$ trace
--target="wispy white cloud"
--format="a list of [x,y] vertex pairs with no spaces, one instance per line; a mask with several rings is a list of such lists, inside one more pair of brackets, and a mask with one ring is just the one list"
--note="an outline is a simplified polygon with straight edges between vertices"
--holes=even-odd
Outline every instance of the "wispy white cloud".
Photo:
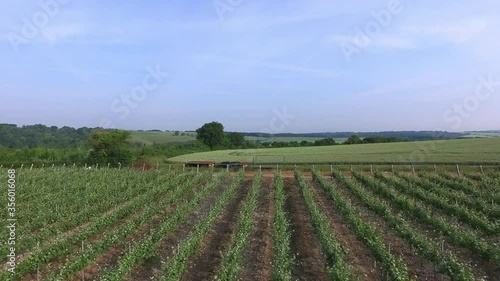
[[[416,46],[415,42],[411,38],[401,37],[389,35],[382,35],[375,38],[370,39],[370,45],[385,48],[414,49]],[[329,37],[329,41],[340,44],[341,43],[345,43],[356,46],[360,46],[364,43],[360,43],[363,39],[357,36],[333,35]]]
[[[425,48],[432,45],[451,44],[458,45],[470,42],[482,36],[488,26],[488,21],[483,19],[474,19],[465,21],[445,23],[414,25],[404,25],[400,27],[395,31],[390,32],[370,38],[370,46],[392,49],[393,48],[406,49]],[[358,35],[341,35],[335,34],[328,37],[330,42],[339,43],[345,43],[356,46],[363,46],[363,40],[367,40]]]
[[427,25],[408,25],[400,27],[402,35],[414,38],[417,37],[421,39],[431,38],[435,40],[446,40],[451,43],[458,44],[467,42],[479,36],[488,26],[488,22],[483,19],[474,19],[465,21],[450,23],[446,23]]
[[79,24],[63,24],[65,25],[49,26],[43,29],[42,30],[43,37],[48,41],[53,44],[59,42],[57,41],[63,40],[69,37],[79,36],[83,36],[87,34],[88,29],[85,25]]

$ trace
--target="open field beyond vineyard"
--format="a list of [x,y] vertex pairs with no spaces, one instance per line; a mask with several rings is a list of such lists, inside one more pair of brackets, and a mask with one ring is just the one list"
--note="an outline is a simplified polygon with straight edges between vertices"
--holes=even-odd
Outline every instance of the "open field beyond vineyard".
[[[154,143],[160,144],[177,143],[185,143],[196,140],[196,132],[188,132],[181,135],[176,136],[174,132],[140,131],[131,131],[131,137],[130,142],[137,143],[141,143],[146,145],[150,145]],[[325,138],[320,137],[273,137],[271,138],[265,137],[245,136],[245,139],[248,140],[266,142],[272,141],[283,142],[293,142],[295,141],[300,142],[305,141],[312,142],[323,139]],[[344,142],[348,138],[334,138],[339,143]]]
[[[449,173],[411,173],[317,171],[211,172],[117,169],[85,170],[81,168],[16,170],[17,233],[16,250],[17,264],[14,275],[7,271],[7,246],[4,240],[0,251],[1,266],[0,280],[293,280],[500,280],[500,173],[494,172],[457,175]],[[0,169],[0,180],[7,183],[7,169]],[[0,196],[0,205],[7,206],[7,196]],[[8,237],[8,229],[2,226],[0,236]]]
[[226,150],[188,154],[168,159],[173,162],[182,162],[202,160],[219,162],[224,161],[241,161],[261,163],[327,163],[350,162],[379,163],[383,162],[390,163],[422,163],[429,162],[452,163],[479,163],[500,162],[500,138],[484,138],[480,139],[472,139],[392,143],[370,144],[311,147],[278,148],[260,149]]

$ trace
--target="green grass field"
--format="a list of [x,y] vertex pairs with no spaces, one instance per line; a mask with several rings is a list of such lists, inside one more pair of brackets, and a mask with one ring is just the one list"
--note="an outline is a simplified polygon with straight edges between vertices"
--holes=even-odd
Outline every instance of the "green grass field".
[[173,132],[152,132],[148,131],[144,132],[140,131],[131,131],[131,137],[130,142],[135,143],[141,143],[146,145],[150,145],[154,143],[162,144],[173,143],[184,143],[195,140],[195,136],[194,133],[186,133],[189,135],[181,136],[175,136]]
[[[320,140],[325,138],[319,137],[274,137],[270,140],[280,142],[291,142],[295,141],[300,142],[304,141],[313,142],[317,140]],[[263,137],[258,137],[248,136],[244,139],[258,141],[256,140],[264,141],[268,141],[271,139]],[[347,138],[334,138],[337,143],[341,143],[347,140]]]
[[480,139],[472,139],[395,143],[350,145],[345,145],[318,147],[276,148],[266,149],[232,150],[216,151],[191,154],[170,158],[170,162],[182,162],[199,160],[216,161],[245,161],[255,163],[329,163],[348,162],[357,163],[423,163],[430,162],[453,163],[500,163],[500,138],[482,138]]
[[464,138],[489,138],[500,137],[500,133],[496,132],[475,132],[464,136]]
[[[141,143],[146,145],[150,145],[154,143],[162,144],[175,143],[184,143],[196,140],[195,133],[190,132],[183,136],[175,136],[174,132],[170,132],[132,131],[131,136],[130,142],[135,143]],[[319,137],[275,137],[271,139],[263,137],[258,137],[248,136],[244,139],[256,141],[258,140],[262,141],[266,141],[291,142],[295,141],[300,142],[305,141],[312,142],[323,139]],[[335,138],[336,142],[339,143],[344,142],[347,138]]]

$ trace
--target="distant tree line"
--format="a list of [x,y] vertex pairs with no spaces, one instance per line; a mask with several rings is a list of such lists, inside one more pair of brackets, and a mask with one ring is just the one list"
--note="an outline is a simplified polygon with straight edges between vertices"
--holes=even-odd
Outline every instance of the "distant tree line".
[[98,130],[103,130],[100,128],[89,128],[85,127],[77,129],[69,127],[65,127],[59,128],[55,126],[49,127],[42,125],[33,125],[18,127],[17,125],[9,124],[0,124],[0,147],[15,148],[33,148],[37,147],[54,148],[74,148],[83,146],[92,132]]
[[326,138],[317,140],[313,142],[304,141],[300,142],[296,141],[287,142],[273,141],[253,141],[245,140],[245,134],[233,132],[231,133],[225,133],[223,124],[216,122],[210,122],[212,123],[207,123],[197,130],[197,140],[204,144],[209,148],[213,150],[228,149],[264,148],[296,147],[315,146],[328,146],[340,144],[344,145],[370,143],[386,143],[402,141],[408,141],[405,139],[399,139],[395,137],[372,136],[363,139],[359,136],[355,134],[349,136],[345,142],[338,144],[334,138]]
[[464,133],[449,132],[441,131],[385,131],[383,132],[342,132],[320,133],[311,133],[295,134],[291,133],[271,134],[253,132],[245,133],[245,136],[262,137],[271,139],[274,137],[293,137],[297,138],[302,137],[327,138],[348,138],[354,135],[356,135],[363,139],[372,137],[395,138],[399,141],[414,141],[433,140],[456,139],[463,137]]
[[[272,141],[272,137],[283,136],[323,136],[328,134],[317,134],[295,135],[288,134],[268,135],[270,141],[256,141],[244,139],[251,134],[234,132],[225,132],[223,124],[216,122],[212,122],[204,125],[194,132],[187,132],[173,131],[175,135],[196,135],[196,140],[185,143],[157,144],[149,145],[130,142],[130,132],[118,130],[105,130],[101,128],[89,128],[85,127],[77,129],[69,127],[48,127],[43,125],[19,126],[8,124],[0,124],[0,164],[43,163],[62,163],[82,165],[129,165],[136,161],[165,159],[185,154],[212,150],[235,149],[319,146],[340,145],[347,145],[367,143],[382,143],[428,139],[430,135],[417,132],[409,135],[401,135],[397,132],[384,136],[374,133],[370,136],[354,134],[348,135],[345,142],[339,143],[332,137],[326,137],[313,142],[305,141],[296,141],[288,142]],[[446,137],[456,136],[455,132],[441,135],[439,139]],[[157,133],[161,130],[149,130]],[[340,132],[336,137],[343,137]]]
[[393,137],[370,137],[362,139],[357,135],[351,135],[347,140],[341,143],[336,142],[336,140],[332,138],[328,138],[317,140],[313,142],[305,141],[297,142],[299,141],[285,142],[274,141],[272,142],[262,142],[257,145],[257,147],[268,148],[291,147],[321,146],[342,145],[358,144],[379,143],[385,143],[398,142],[403,141]]

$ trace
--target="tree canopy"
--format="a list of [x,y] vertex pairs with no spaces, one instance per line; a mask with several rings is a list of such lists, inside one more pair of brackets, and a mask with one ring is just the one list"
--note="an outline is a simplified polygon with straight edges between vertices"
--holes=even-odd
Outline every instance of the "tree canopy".
[[197,140],[199,140],[206,145],[212,149],[223,146],[225,138],[224,127],[221,123],[217,122],[210,122],[212,123],[207,123],[203,125],[203,126],[196,130],[197,134]]
[[363,142],[363,140],[357,135],[352,135],[343,143],[346,144],[362,144]]
[[133,156],[130,150],[130,146],[127,141],[130,136],[130,132],[119,130],[109,132],[96,132],[91,135],[87,141],[87,145],[90,149],[88,160],[89,164],[98,164],[102,166],[109,164],[113,166],[117,166],[120,164],[125,165],[129,165],[132,161]]
[[246,145],[245,138],[244,134],[240,133],[231,133],[226,136],[226,137],[229,143],[229,146],[233,148],[241,148],[245,146]]

